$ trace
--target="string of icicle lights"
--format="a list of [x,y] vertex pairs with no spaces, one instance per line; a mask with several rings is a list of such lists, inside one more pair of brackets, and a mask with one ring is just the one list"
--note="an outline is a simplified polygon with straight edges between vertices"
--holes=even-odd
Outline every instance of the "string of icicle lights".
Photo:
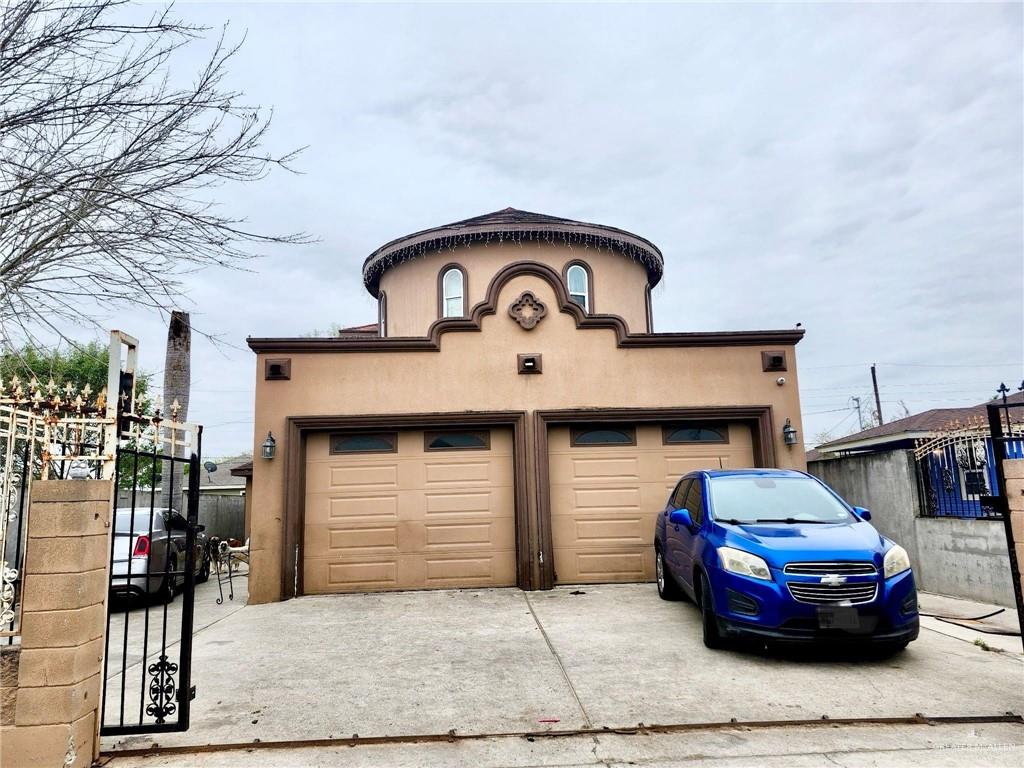
[[660,277],[662,270],[662,261],[651,250],[617,238],[586,233],[532,229],[528,230],[481,232],[470,232],[436,237],[416,243],[396,248],[371,259],[364,269],[364,283],[368,286],[374,285],[381,274],[392,266],[441,250],[448,250],[453,253],[459,248],[481,243],[486,247],[494,243],[501,246],[508,242],[521,246],[526,243],[562,244],[570,248],[579,247],[590,249],[616,251],[644,265],[648,272],[652,271]]

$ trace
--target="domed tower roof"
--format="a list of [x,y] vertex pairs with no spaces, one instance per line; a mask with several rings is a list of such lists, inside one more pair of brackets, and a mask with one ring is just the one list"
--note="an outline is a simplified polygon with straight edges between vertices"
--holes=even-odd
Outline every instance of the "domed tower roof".
[[645,238],[617,228],[509,208],[410,234],[393,240],[374,251],[365,261],[363,267],[364,285],[373,296],[378,296],[380,276],[392,266],[433,251],[478,243],[501,243],[507,240],[514,243],[545,242],[585,247],[609,248],[641,263],[647,271],[649,284],[654,287],[663,275],[663,258],[659,249]]

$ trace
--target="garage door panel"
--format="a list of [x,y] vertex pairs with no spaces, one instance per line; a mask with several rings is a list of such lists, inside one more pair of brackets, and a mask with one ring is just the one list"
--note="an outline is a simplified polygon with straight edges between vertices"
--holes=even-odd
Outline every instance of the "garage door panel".
[[481,489],[479,490],[461,490],[427,491],[423,496],[423,508],[425,516],[448,515],[489,515],[491,510],[495,508],[496,494],[492,489]]
[[631,580],[640,582],[645,576],[645,567],[643,554],[634,550],[625,550],[601,552],[566,550],[556,557],[556,567],[560,580],[568,582],[605,582]]
[[423,464],[424,475],[423,484],[428,487],[440,485],[455,485],[464,486],[470,484],[485,485],[492,481],[492,461],[465,461],[461,462],[443,461],[428,461]]
[[613,488],[600,487],[596,488],[575,488],[573,492],[573,506],[577,509],[609,509],[622,508],[635,509],[639,507],[641,500],[641,495],[639,487],[627,488]]
[[[367,489],[372,488],[398,488],[398,467],[397,463],[383,465],[379,464],[359,464],[351,466],[334,466],[328,465],[324,467],[328,473],[327,487],[332,489],[349,488]],[[314,478],[314,483],[319,486],[318,478]]]
[[435,549],[448,549],[483,548],[495,550],[502,549],[501,544],[514,541],[514,520],[502,518],[493,520],[460,522],[428,523],[422,526],[424,540],[422,548],[426,550]]
[[307,443],[304,554],[304,589],[310,593],[442,587],[513,585],[516,578],[514,500],[510,430],[491,430],[491,450],[425,452],[423,431],[400,432],[397,454],[329,455],[327,439]]
[[399,502],[398,494],[365,496],[356,495],[327,498],[327,517],[332,520],[341,519],[397,519]]
[[567,453],[551,453],[551,474],[559,477],[570,476],[576,478],[596,478],[610,481],[614,480],[635,481],[639,478],[640,467],[637,456],[608,455],[606,451],[599,455],[574,456]]
[[399,525],[331,523],[307,524],[304,537],[304,556],[308,558],[349,556],[358,555],[393,556],[399,553]]
[[646,514],[637,513],[625,516],[591,515],[583,516],[570,515],[552,516],[552,534],[554,542],[573,542],[566,547],[613,548],[627,546],[644,546],[653,536],[653,523]]
[[366,558],[341,562],[325,558],[317,558],[305,557],[304,562],[304,591],[308,594],[319,594],[343,591],[352,591],[378,589],[394,589],[397,585],[398,562],[393,558]]

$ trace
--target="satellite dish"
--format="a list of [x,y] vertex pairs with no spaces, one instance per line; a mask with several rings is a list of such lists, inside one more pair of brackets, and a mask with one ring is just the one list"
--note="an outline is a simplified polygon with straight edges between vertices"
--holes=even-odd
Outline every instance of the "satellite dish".
[[218,470],[218,465],[211,461],[207,461],[204,463],[204,467],[208,474],[209,475]]

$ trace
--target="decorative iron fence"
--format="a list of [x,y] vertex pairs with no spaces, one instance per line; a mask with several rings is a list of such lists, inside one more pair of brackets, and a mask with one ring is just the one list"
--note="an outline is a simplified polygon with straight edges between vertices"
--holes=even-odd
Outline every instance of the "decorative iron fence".
[[112,435],[113,418],[109,416],[106,389],[95,395],[88,384],[80,389],[70,382],[59,385],[51,379],[44,384],[35,379],[24,381],[15,376],[8,381],[0,381],[0,564],[0,636],[10,645],[20,633],[22,601],[20,597],[32,480],[109,477],[113,467],[114,455]]
[[919,441],[915,449],[922,511],[925,516],[971,518],[999,518],[999,511],[984,501],[989,497],[995,481],[992,442],[986,424],[972,423],[954,426],[937,437]]

